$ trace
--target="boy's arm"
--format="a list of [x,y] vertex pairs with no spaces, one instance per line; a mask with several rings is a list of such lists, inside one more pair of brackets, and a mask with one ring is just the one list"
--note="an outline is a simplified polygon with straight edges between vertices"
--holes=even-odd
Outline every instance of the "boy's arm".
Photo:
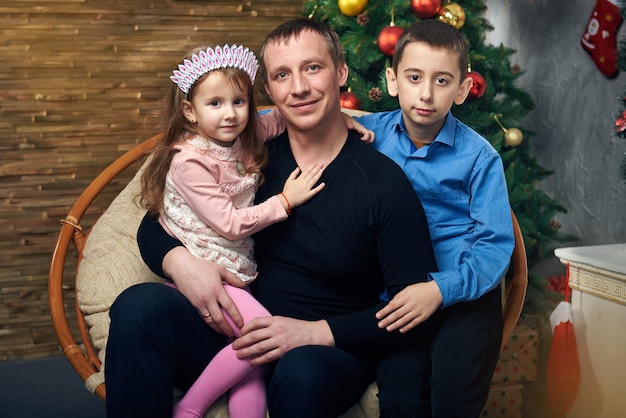
[[472,221],[471,247],[456,257],[460,263],[456,269],[429,273],[429,283],[419,283],[409,286],[397,294],[384,308],[377,312],[380,327],[392,331],[406,332],[425,320],[441,306],[446,307],[459,302],[475,300],[495,288],[507,271],[514,246],[514,240],[508,195],[501,159],[494,153],[476,168],[470,180],[470,192],[471,196],[468,214]]
[[427,282],[422,282],[411,285],[402,290],[382,309],[376,313],[376,318],[380,320],[378,326],[385,329],[390,332],[397,330],[402,333],[409,331],[426,320],[441,307],[443,301],[440,289],[435,281],[429,281]]
[[[257,133],[257,137],[263,142],[278,136],[286,129],[286,123],[281,113],[275,108],[274,108],[267,112],[259,115],[256,127]],[[349,115],[342,113],[344,122],[347,128],[355,131],[361,136],[361,140],[367,143],[370,143],[374,141],[374,132],[366,128]]]
[[374,132],[366,128],[354,118],[347,114],[342,112],[343,119],[346,126],[349,130],[353,130],[358,133],[361,137],[361,141],[368,143],[368,144],[373,142],[375,138]]
[[509,266],[512,253],[515,245],[508,193],[501,158],[495,154],[483,160],[471,176],[470,183],[470,200],[469,215],[473,222],[473,229],[470,233],[472,241],[471,248],[459,256],[460,264],[458,269],[431,273],[429,279],[437,281],[443,297],[443,307],[449,306],[455,303],[477,299],[496,287],[504,276]]

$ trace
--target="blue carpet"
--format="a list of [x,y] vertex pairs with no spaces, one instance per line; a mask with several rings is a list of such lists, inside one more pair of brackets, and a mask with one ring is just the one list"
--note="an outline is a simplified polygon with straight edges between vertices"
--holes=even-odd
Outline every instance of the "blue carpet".
[[49,358],[32,360],[0,362],[0,418],[32,418],[36,417],[57,418],[105,418],[105,403],[85,389],[82,381],[65,357],[51,357]]

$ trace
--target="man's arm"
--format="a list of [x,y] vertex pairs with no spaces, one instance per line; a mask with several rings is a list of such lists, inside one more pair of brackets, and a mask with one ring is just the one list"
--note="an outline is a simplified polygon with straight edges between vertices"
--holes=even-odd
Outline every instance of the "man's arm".
[[155,215],[146,214],[143,219],[138,230],[137,239],[141,254],[148,267],[158,275],[172,279],[181,293],[185,295],[201,316],[210,313],[210,317],[206,319],[208,325],[215,330],[230,337],[234,336],[233,330],[224,317],[222,309],[226,311],[238,326],[243,326],[243,321],[236,306],[223,287],[223,281],[228,281],[241,286],[241,281],[232,273],[212,262],[194,257],[178,240],[169,236],[158,222]]
[[241,329],[241,336],[233,342],[233,347],[237,352],[238,358],[249,358],[252,365],[262,365],[279,359],[290,350],[297,347],[308,345],[334,346],[334,338],[330,328],[325,320],[313,321],[306,321],[280,316],[254,318]]
[[430,334],[436,325],[433,321],[427,321],[441,305],[441,295],[435,283],[429,283],[427,279],[430,272],[438,271],[425,213],[420,201],[405,175],[400,169],[394,170],[390,169],[386,171],[384,188],[380,200],[381,204],[377,211],[380,215],[377,221],[379,226],[377,233],[378,253],[386,290],[390,297],[402,297],[406,300],[409,289],[419,289],[419,303],[418,314],[412,320],[422,325],[409,333],[405,332],[404,338],[400,333],[385,329],[385,324],[379,324],[376,314],[385,306],[385,302],[381,302],[367,311],[378,330],[388,335],[381,335],[368,328],[372,325],[369,317],[362,318],[362,324],[358,325],[347,316],[328,319],[338,347],[349,349],[357,349],[359,345],[367,344],[373,348],[388,349],[399,346],[404,346],[409,342],[425,338]]
[[139,226],[137,233],[137,243],[142,257],[147,266],[157,275],[164,278],[169,278],[163,270],[162,262],[168,252],[176,247],[184,245],[178,240],[168,235],[158,222],[158,215],[146,213]]

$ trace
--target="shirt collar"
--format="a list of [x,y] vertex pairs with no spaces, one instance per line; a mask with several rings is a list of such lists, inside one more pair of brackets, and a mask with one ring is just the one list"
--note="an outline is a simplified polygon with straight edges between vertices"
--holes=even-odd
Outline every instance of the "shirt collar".
[[450,111],[449,111],[446,117],[444,124],[433,142],[439,142],[452,147],[454,147],[456,126],[455,119]]
[[[455,135],[456,127],[455,119],[450,110],[447,115],[444,124],[432,143],[438,142],[446,145],[451,147],[454,146]],[[403,132],[407,137],[408,135],[403,118],[401,110],[399,110],[395,116],[394,114],[394,119],[392,123],[392,127],[394,130]]]

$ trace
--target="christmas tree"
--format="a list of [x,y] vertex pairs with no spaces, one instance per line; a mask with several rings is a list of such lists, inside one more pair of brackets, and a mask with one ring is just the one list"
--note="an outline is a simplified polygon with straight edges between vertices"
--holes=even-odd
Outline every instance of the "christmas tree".
[[[517,126],[526,114],[535,107],[532,98],[515,84],[522,71],[510,63],[510,57],[516,51],[506,47],[485,44],[485,33],[493,28],[482,15],[487,8],[482,0],[466,0],[454,2],[434,0],[314,0],[304,3],[304,15],[326,23],[338,33],[344,47],[346,59],[350,72],[348,82],[342,95],[342,106],[369,111],[385,111],[399,108],[397,100],[386,93],[385,68],[390,67],[395,44],[403,29],[421,19],[439,19],[455,27],[464,34],[470,46],[470,75],[474,82],[469,98],[462,106],[455,106],[452,110],[455,116],[487,138],[498,151],[504,163],[511,205],[517,217],[524,236],[528,259],[529,269],[543,258],[553,255],[553,249],[556,242],[574,241],[575,237],[561,233],[555,214],[566,211],[563,206],[537,188],[537,184],[552,173],[539,165],[530,154],[530,140],[532,132]],[[531,272],[524,313],[545,313],[553,308],[545,278]]]
[[[626,87],[621,96],[619,102],[621,110],[616,120],[615,125],[616,134],[619,138],[626,139]],[[626,71],[626,38],[622,38],[619,42],[618,53],[618,68],[622,71]],[[621,175],[626,184],[626,152],[622,160],[621,171]],[[620,10],[621,15],[623,19],[626,19],[626,2],[622,2],[623,6]]]

